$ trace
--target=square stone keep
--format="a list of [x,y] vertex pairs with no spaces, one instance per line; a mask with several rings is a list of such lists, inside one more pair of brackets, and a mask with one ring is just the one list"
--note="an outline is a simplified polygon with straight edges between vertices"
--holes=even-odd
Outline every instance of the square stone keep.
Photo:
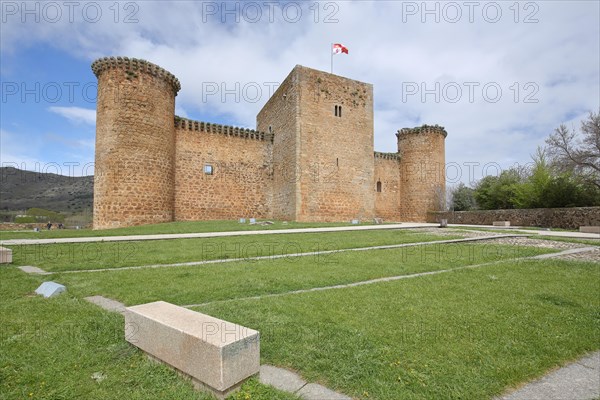
[[125,308],[125,330],[126,340],[147,353],[153,358],[163,362],[192,378],[195,384],[208,388],[219,398],[223,398],[229,393],[239,387],[242,381],[258,373],[260,368],[259,332],[227,321],[222,320],[162,301]]
[[35,291],[36,294],[41,295],[46,298],[53,297],[58,295],[66,290],[65,286],[52,281],[48,281],[41,284]]
[[7,248],[1,247],[0,248],[0,263],[12,263],[12,250]]

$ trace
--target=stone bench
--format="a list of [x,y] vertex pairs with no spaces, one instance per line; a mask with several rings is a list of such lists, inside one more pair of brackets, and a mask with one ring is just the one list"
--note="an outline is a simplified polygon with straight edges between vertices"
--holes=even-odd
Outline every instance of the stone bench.
[[3,263],[12,263],[12,250],[4,247],[0,247],[0,264]]
[[191,379],[197,388],[210,390],[218,399],[223,399],[232,392],[239,388],[243,381],[259,372],[260,362],[259,332],[254,330],[165,302],[159,301],[126,308],[124,313],[125,319],[125,332],[126,340],[139,348],[155,359],[169,365]]
[[600,226],[580,226],[579,231],[582,233],[595,233],[600,234]]
[[493,226],[498,227],[509,227],[510,225],[510,221],[494,221],[493,224]]

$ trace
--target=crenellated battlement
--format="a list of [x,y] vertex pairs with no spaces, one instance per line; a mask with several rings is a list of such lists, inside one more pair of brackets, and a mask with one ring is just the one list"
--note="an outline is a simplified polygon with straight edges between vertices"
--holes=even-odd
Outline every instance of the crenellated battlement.
[[445,139],[447,136],[447,132],[444,127],[437,125],[427,125],[425,124],[419,127],[409,128],[404,128],[400,129],[396,135],[398,137],[405,134],[426,134],[435,133],[443,135]]
[[180,129],[217,134],[222,134],[228,136],[240,137],[241,138],[273,142],[273,134],[269,134],[251,129],[218,124],[192,120],[176,116],[174,119],[175,128]]
[[400,157],[398,153],[380,152],[375,151],[374,154],[374,158],[384,159],[389,160],[394,160],[399,161],[400,159]]
[[142,59],[131,58],[127,57],[104,57],[93,62],[91,68],[97,78],[104,70],[120,68],[124,70],[128,76],[137,77],[137,73],[146,73],[163,79],[169,83],[173,88],[176,94],[181,89],[181,85],[178,79],[170,72],[157,65]]

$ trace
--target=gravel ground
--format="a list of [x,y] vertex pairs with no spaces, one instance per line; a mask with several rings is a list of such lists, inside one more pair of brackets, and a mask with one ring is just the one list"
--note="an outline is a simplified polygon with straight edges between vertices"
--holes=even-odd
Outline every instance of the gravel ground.
[[[423,228],[413,229],[412,231],[420,233],[429,233],[441,236],[461,236],[464,238],[473,238],[486,236],[499,235],[498,233],[492,232],[479,231],[471,230],[465,230],[443,229],[433,227],[435,228]],[[506,232],[509,234],[512,232]]]
[[[503,238],[486,240],[476,243],[490,243],[503,244],[517,246],[522,246],[544,248],[560,250],[564,250],[588,247],[593,247],[590,245],[558,241],[547,240],[523,237],[513,237],[511,238]],[[414,231],[431,233],[441,236],[461,235],[465,238],[473,238],[494,235],[502,235],[498,233],[470,230],[458,231],[451,229],[429,228],[421,228]],[[600,262],[600,246],[598,249],[588,252],[565,255],[556,258],[565,260],[586,261]],[[506,231],[506,234],[515,233]]]
[[[513,238],[506,238],[494,239],[483,241],[484,243],[491,242],[499,244],[505,244],[519,246],[525,246],[560,250],[564,250],[588,247],[594,247],[592,246],[583,244],[530,238],[520,237]],[[580,253],[564,255],[557,257],[557,259],[583,261],[595,261],[600,262],[600,246],[596,250]]]

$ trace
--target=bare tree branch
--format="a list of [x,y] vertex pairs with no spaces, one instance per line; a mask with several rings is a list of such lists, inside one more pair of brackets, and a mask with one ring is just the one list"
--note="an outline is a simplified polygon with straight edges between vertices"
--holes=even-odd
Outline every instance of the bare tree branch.
[[589,183],[600,188],[600,112],[596,113],[590,112],[588,119],[582,121],[581,125],[580,140],[578,134],[575,130],[571,131],[564,125],[561,124],[546,140],[549,152],[553,165],[561,171],[574,173]]

